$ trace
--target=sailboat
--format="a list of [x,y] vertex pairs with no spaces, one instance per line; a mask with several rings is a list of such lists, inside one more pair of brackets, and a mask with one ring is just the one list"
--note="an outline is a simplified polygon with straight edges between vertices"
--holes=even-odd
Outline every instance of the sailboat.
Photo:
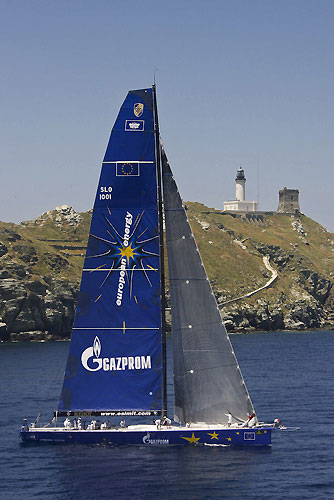
[[[156,89],[154,84],[152,88],[129,91],[113,127],[103,162],[92,215],[91,225],[65,375],[58,407],[50,424],[42,426],[24,421],[20,434],[23,441],[43,442],[132,444],[143,445],[181,445],[198,444],[221,445],[270,445],[273,425],[259,422],[220,314],[159,134]],[[173,422],[167,415],[166,334],[166,309],[164,251],[167,247],[173,349],[175,406]]]

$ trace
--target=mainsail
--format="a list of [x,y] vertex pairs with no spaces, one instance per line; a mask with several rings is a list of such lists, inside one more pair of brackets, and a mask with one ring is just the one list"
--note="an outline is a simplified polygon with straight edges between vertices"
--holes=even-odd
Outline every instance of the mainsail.
[[158,414],[162,408],[161,290],[155,135],[152,89],[129,91],[111,133],[103,163],[94,206],[88,243],[63,388],[60,399],[58,413],[72,415],[84,412],[117,414],[144,415]]
[[198,250],[175,182],[164,150],[162,150],[162,167],[164,204],[171,304],[174,365],[175,420],[179,422],[204,422],[212,424],[227,424],[226,413],[231,412],[236,418],[247,420],[248,413],[252,413],[254,409],[225,329],[205,270]]

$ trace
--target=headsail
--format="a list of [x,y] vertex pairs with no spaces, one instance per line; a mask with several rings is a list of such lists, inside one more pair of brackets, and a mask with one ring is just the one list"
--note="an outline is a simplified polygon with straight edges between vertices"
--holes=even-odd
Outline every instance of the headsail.
[[93,414],[126,412],[147,415],[160,413],[162,404],[161,345],[161,296],[156,161],[153,111],[152,88],[128,92],[112,131],[103,163],[94,206],[88,243],[64,383],[59,405],[59,412],[70,414],[89,412]]
[[247,420],[247,414],[253,412],[253,407],[219,312],[212,290],[199,253],[178,191],[165,152],[162,150],[162,164],[164,203],[172,319],[172,325],[174,364],[175,421],[184,422],[228,423],[226,413],[230,412],[237,418]]

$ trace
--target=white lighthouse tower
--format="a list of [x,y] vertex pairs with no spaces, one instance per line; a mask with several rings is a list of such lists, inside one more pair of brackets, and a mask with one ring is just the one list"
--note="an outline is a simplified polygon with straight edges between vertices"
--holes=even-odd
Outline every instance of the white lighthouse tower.
[[237,170],[236,179],[235,177],[236,187],[236,200],[239,201],[245,201],[245,188],[246,180],[244,172],[244,171],[241,167]]
[[245,189],[246,179],[244,170],[241,166],[237,171],[235,180],[236,186],[236,199],[231,201],[224,201],[224,211],[231,211],[250,212],[254,212],[258,210],[258,202],[254,201],[246,201],[245,196]]

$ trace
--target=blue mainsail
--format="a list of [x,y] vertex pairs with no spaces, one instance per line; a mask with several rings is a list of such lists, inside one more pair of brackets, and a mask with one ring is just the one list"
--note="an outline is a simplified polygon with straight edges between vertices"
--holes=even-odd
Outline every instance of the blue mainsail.
[[76,414],[86,412],[94,414],[137,414],[148,415],[160,413],[162,408],[161,290],[156,159],[152,89],[129,91],[112,130],[103,163],[94,206],[89,237],[66,371],[58,409],[59,413]]

